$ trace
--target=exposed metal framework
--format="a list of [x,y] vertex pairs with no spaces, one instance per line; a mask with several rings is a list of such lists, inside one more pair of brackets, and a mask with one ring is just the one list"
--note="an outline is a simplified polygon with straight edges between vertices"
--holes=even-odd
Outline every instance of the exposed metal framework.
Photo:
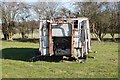
[[83,57],[83,56],[88,54],[91,48],[90,47],[90,35],[89,22],[88,18],[87,18],[81,17],[83,18],[68,18],[68,20],[62,19],[54,20],[54,19],[50,21],[48,20],[44,21],[46,22],[40,21],[39,31],[40,45],[39,50],[41,53],[41,55],[47,56],[51,56],[53,55],[58,56],[62,56],[79,57]]

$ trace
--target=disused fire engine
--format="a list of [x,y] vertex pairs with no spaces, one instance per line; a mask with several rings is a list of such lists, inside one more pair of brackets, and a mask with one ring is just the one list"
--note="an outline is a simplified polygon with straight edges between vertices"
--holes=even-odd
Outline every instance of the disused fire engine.
[[39,48],[39,52],[41,52],[41,55],[44,56],[66,56],[78,58],[88,54],[91,49],[90,46],[90,35],[89,22],[88,18],[82,17],[78,18],[74,18],[62,19],[58,19],[54,20],[54,19],[50,21],[46,20],[47,21],[40,20],[39,31],[39,44],[40,44]]

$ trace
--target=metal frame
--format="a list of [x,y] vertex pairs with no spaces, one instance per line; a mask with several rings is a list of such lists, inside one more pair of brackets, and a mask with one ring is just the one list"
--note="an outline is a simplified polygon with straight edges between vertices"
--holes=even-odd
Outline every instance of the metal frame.
[[[74,50],[74,40],[75,34],[74,30],[80,30],[80,34],[81,32],[81,28],[79,27],[81,22],[81,21],[86,20],[87,20],[87,25],[89,25],[89,23],[88,18],[80,18],[82,19],[78,18],[72,18],[74,19],[70,19],[66,22],[62,21],[63,22],[58,22],[52,21],[54,22],[49,22],[50,24],[48,26],[48,30],[49,36],[48,34],[49,44],[49,49],[48,53],[49,51],[49,56],[52,56],[53,54],[53,49],[52,34],[52,24],[72,24],[71,35],[71,41],[70,56],[73,57],[74,57],[74,53],[75,55]],[[85,35],[84,33],[85,37],[85,41],[83,43],[85,44],[83,45],[80,47],[79,46],[79,51],[81,51],[82,58],[85,52],[86,54],[87,55],[89,51],[88,52],[88,48],[90,51],[90,31],[88,26],[85,30]],[[41,31],[43,24],[42,20],[41,22],[40,20],[39,32],[40,30],[39,35],[40,40],[39,38],[40,41],[41,39],[41,33],[42,35]],[[74,20],[78,20],[78,29],[74,28]],[[42,48],[39,48],[39,52],[41,49]],[[41,40],[40,42],[40,47],[41,45]],[[88,38],[87,36],[88,34]]]
[[52,48],[53,50],[52,45],[53,47],[52,40],[52,33],[51,24],[49,24],[49,31],[48,29],[49,33],[49,55],[52,56],[52,50],[53,52]]

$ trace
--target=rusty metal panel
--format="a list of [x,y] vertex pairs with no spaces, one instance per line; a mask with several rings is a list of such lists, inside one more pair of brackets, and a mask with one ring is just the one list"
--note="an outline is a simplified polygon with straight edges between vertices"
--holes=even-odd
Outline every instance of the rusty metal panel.
[[51,24],[49,24],[49,53],[50,57],[53,53],[52,54],[53,49],[52,36]]
[[74,41],[73,43],[74,39],[74,23],[72,24],[71,37],[71,56],[75,55],[74,54]]

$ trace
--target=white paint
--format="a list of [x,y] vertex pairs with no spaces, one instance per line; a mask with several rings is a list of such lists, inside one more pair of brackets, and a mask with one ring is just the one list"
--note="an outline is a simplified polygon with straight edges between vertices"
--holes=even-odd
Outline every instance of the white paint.
[[43,48],[42,46],[41,55],[45,55],[43,56],[48,55],[49,55],[49,48]]
[[55,25],[57,26],[52,25],[52,36],[62,37],[63,36],[71,36],[71,28],[72,26],[68,24],[63,24],[61,25]]
[[78,42],[79,38],[74,38],[74,48],[78,48]]

